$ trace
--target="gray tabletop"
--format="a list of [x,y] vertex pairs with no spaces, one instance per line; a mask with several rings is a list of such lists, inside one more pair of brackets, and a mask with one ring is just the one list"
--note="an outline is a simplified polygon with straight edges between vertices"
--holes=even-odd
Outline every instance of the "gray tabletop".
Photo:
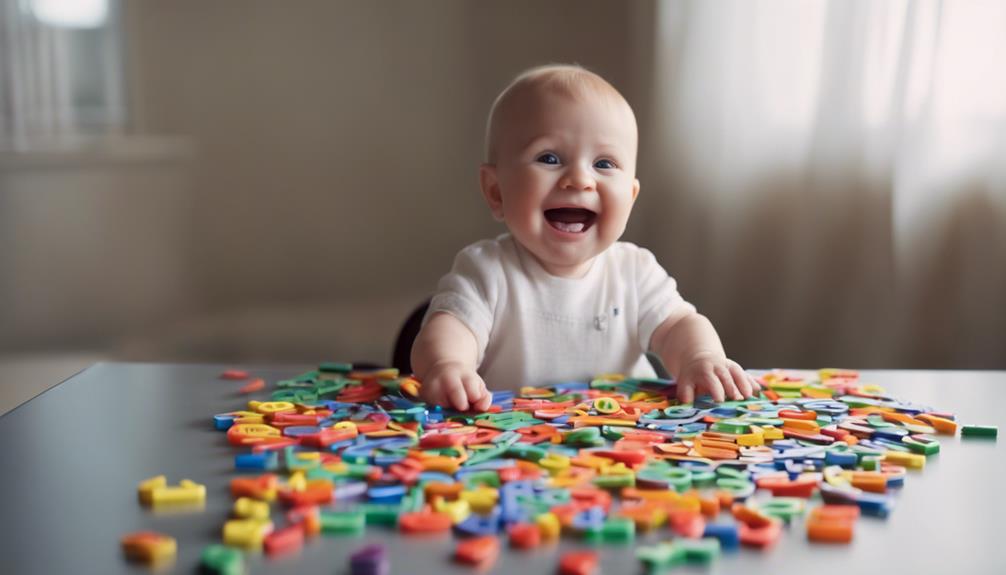
[[[131,531],[155,529],[178,540],[178,555],[173,571],[194,572],[203,546],[221,540],[221,529],[233,504],[228,489],[236,451],[212,425],[212,414],[235,410],[250,398],[237,392],[242,383],[217,379],[224,366],[128,364],[105,363],[93,366],[0,418],[0,453],[5,461],[0,483],[3,503],[0,507],[0,573],[115,573],[147,571],[123,560],[118,538]],[[852,545],[809,544],[801,520],[790,525],[781,542],[768,552],[746,549],[724,555],[711,569],[689,568],[682,571],[730,573],[1006,573],[1006,549],[1001,530],[1006,518],[1006,459],[1001,442],[941,437],[942,453],[929,459],[923,472],[911,472],[889,519],[860,518]],[[347,573],[347,555],[366,543],[381,542],[390,548],[392,573],[460,573],[473,571],[450,561],[455,541],[450,535],[417,538],[401,536],[391,529],[369,528],[363,537],[318,537],[297,554],[274,559],[260,555],[247,555],[250,572]],[[863,380],[884,386],[893,395],[957,414],[960,422],[1006,426],[1006,372],[916,371],[865,371]],[[183,513],[157,513],[140,506],[135,488],[140,480],[162,474],[173,484],[186,477],[208,486],[205,510]],[[527,552],[503,551],[492,572],[554,573],[561,550],[588,547],[573,539]],[[640,573],[632,545],[600,545],[601,573]],[[312,365],[250,370],[270,382],[312,369]],[[637,538],[636,545],[670,538],[664,529]]]

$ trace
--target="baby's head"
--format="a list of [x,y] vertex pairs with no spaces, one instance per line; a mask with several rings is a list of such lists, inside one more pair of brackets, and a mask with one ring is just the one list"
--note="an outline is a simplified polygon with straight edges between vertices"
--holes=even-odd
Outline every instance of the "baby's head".
[[495,100],[489,116],[486,140],[486,162],[480,168],[481,189],[495,218],[504,221],[512,235],[552,276],[581,277],[589,268],[589,262],[621,237],[640,186],[635,174],[637,147],[637,127],[632,109],[618,91],[600,76],[577,66],[557,65],[531,69],[518,76]]

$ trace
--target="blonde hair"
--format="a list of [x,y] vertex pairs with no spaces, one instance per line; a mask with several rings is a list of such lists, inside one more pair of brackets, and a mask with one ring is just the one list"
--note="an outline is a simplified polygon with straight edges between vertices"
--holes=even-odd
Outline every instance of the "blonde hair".
[[485,153],[486,163],[495,164],[498,150],[497,138],[503,119],[511,103],[520,95],[529,91],[539,91],[574,96],[585,94],[602,94],[625,106],[631,115],[632,109],[619,91],[601,76],[577,64],[550,64],[530,68],[520,73],[505,87],[492,104],[486,124]]

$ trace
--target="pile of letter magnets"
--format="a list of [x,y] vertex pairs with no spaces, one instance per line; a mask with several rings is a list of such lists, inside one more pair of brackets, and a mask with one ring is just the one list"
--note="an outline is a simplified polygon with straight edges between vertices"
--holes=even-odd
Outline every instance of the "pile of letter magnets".
[[[954,416],[884,396],[879,387],[862,384],[856,371],[829,369],[812,372],[772,371],[759,376],[763,389],[758,398],[717,404],[701,399],[693,405],[676,404],[673,381],[602,375],[594,380],[494,393],[491,411],[477,414],[427,407],[417,399],[421,383],[394,370],[354,371],[352,365],[332,363],[276,385],[269,401],[248,401],[247,410],[215,415],[213,424],[244,452],[235,456],[235,468],[243,474],[230,482],[234,516],[223,525],[223,545],[212,544],[202,552],[201,569],[215,573],[243,573],[243,551],[263,550],[268,555],[297,551],[312,536],[360,535],[371,524],[407,535],[453,531],[459,538],[453,560],[482,567],[495,561],[503,537],[513,549],[529,549],[567,536],[591,543],[632,543],[637,532],[664,531],[674,539],[635,549],[646,569],[657,572],[680,564],[704,564],[741,545],[766,550],[781,536],[783,523],[803,515],[809,541],[848,544],[860,515],[887,517],[894,505],[892,490],[903,485],[907,469],[923,469],[927,457],[940,451],[933,434],[954,435],[959,427]],[[153,506],[204,501],[205,487],[187,480],[170,487],[162,475],[140,483],[140,501]],[[151,562],[175,555],[175,540],[157,533],[141,532],[122,538],[127,556]],[[350,556],[352,574],[388,573],[389,560],[382,545],[367,545]],[[566,552],[558,561],[559,573],[591,573],[598,563],[596,551]],[[961,435],[996,436],[995,427],[963,426]],[[255,379],[240,388],[249,394],[265,388],[264,380]],[[248,380],[247,372],[231,370],[222,379]],[[755,503],[755,490],[770,492],[772,497]],[[277,501],[284,511],[275,523],[272,505]]]

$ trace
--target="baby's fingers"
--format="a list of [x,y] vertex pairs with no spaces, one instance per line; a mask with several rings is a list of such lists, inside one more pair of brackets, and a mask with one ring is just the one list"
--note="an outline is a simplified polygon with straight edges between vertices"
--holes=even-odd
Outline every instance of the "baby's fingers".
[[464,388],[469,406],[474,408],[482,403],[483,399],[487,394],[485,385],[481,378],[476,373],[462,377],[462,384]]
[[691,404],[694,400],[694,387],[690,381],[679,381],[677,385],[676,397],[680,403]]
[[444,396],[442,386],[437,381],[431,381],[423,384],[420,389],[419,398],[425,403],[429,405],[443,405],[444,401]]
[[689,403],[693,402],[696,395],[700,395],[704,392],[709,393],[714,401],[721,402],[724,400],[724,392],[723,387],[711,368],[703,368],[703,369],[687,373],[684,375],[679,383],[678,398],[681,402]]
[[446,395],[451,405],[458,411],[466,411],[469,406],[466,391],[462,383],[459,379],[453,379],[444,383],[446,390]]
[[750,398],[753,392],[752,381],[751,379],[741,366],[735,362],[731,361],[728,365],[729,371],[735,386],[744,398]]
[[701,372],[697,377],[697,383],[696,387],[700,390],[704,390],[708,392],[716,403],[723,402],[725,398],[723,385],[713,370],[707,369]]
[[492,394],[487,389],[483,396],[473,404],[473,408],[478,411],[482,411],[483,412],[488,411],[492,404]]
[[727,399],[736,400],[742,399],[742,396],[735,384],[732,376],[729,370],[724,366],[720,365],[716,365],[713,369],[717,379],[722,387],[724,394],[723,399],[716,401],[722,401]]

